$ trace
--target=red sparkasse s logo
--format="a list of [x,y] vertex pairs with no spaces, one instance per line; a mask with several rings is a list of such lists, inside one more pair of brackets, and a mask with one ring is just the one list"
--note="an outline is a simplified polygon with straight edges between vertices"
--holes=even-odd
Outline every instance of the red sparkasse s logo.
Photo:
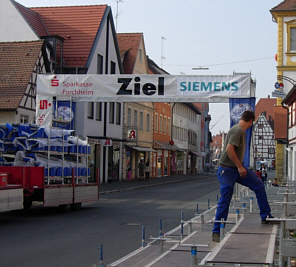
[[55,87],[58,86],[59,86],[59,81],[56,77],[55,75],[51,81],[51,86]]
[[48,100],[40,100],[40,110],[49,109],[47,108],[51,106],[51,105],[50,101],[49,103]]

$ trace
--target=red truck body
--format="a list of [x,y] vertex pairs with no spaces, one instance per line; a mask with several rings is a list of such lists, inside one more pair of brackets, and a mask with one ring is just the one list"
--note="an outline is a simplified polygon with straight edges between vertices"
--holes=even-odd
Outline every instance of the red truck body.
[[[2,184],[0,181],[0,211],[12,210],[8,207],[20,207],[20,199],[22,198],[22,204],[24,208],[30,207],[33,201],[43,202],[43,206],[57,206],[72,205],[72,207],[77,207],[81,205],[81,203],[88,202],[96,202],[99,198],[99,186],[98,181],[91,183],[85,183],[77,182],[79,177],[72,176],[71,182],[66,184],[58,183],[60,184],[47,184],[44,175],[44,167],[31,167],[9,166],[0,166],[0,177],[2,177]],[[18,198],[18,203],[11,203]],[[22,191],[22,197],[20,195],[20,191]],[[3,206],[1,210],[1,205]]]

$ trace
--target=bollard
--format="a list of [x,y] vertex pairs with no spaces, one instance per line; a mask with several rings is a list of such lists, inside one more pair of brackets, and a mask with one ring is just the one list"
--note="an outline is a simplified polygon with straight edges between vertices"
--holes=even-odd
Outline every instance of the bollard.
[[183,239],[184,233],[184,218],[183,220],[184,216],[183,211],[181,211],[181,241]]
[[210,209],[210,199],[208,199],[208,209]]
[[162,219],[160,219],[160,225],[159,223],[160,228],[159,233],[159,237],[163,237],[163,226]]
[[104,267],[103,256],[103,244],[101,244],[99,251],[99,267]]
[[196,214],[200,213],[199,212],[199,206],[197,202],[196,207]]
[[191,246],[191,267],[198,266],[197,251],[197,246]]
[[145,247],[146,246],[145,237],[145,227],[146,226],[142,225],[142,247]]
[[183,239],[184,233],[184,224],[185,223],[181,222],[181,241]]
[[219,200],[219,194],[217,194],[216,198],[217,204]]
[[238,223],[239,219],[240,212],[239,209],[236,209],[236,223]]

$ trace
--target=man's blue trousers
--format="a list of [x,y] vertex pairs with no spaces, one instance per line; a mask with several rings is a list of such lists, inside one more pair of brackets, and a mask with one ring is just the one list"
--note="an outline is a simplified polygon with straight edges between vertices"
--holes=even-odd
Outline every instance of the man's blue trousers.
[[[257,202],[260,210],[260,215],[262,220],[266,219],[266,217],[270,215],[271,210],[267,198],[265,188],[263,183],[255,173],[251,170],[247,170],[247,175],[241,178],[237,168],[233,168],[223,167],[219,166],[217,173],[218,179],[220,183],[220,194],[221,196],[217,206],[215,221],[220,221],[222,218],[225,222],[228,216],[229,208],[233,193],[234,187],[235,182],[236,182],[249,188],[256,193]],[[220,232],[220,223],[214,223],[213,232]]]

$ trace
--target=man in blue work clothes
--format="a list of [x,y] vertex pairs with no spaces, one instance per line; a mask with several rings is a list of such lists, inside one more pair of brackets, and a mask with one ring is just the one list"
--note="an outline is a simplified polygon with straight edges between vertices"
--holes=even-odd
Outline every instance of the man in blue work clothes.
[[220,191],[221,197],[217,206],[216,214],[212,237],[214,242],[220,242],[220,222],[222,218],[226,222],[235,182],[236,182],[249,188],[255,192],[260,213],[262,223],[267,223],[266,219],[267,217],[272,218],[271,211],[267,198],[264,185],[254,172],[245,168],[242,163],[245,151],[245,143],[246,145],[245,134],[246,130],[251,127],[255,118],[253,111],[247,110],[242,114],[238,124],[234,125],[227,134],[224,147],[220,159],[217,174],[220,185]]

